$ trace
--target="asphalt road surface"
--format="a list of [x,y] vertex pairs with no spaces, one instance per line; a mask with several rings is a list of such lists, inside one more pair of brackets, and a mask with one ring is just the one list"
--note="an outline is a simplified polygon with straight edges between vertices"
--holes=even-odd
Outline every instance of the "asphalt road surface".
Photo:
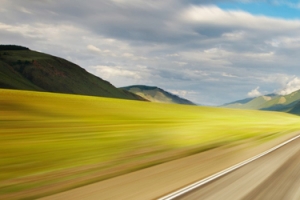
[[191,191],[180,196],[174,199],[195,200],[241,200],[300,200],[300,140],[299,138],[286,145],[232,172],[217,179]]

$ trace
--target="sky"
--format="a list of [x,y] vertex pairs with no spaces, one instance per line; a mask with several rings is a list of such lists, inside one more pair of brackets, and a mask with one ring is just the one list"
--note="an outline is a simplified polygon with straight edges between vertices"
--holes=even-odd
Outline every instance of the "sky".
[[25,46],[31,49],[64,58],[79,65],[88,71],[110,82],[117,87],[140,84],[144,85],[157,86],[199,104],[215,106],[241,99],[272,93],[283,94],[288,94],[300,88],[300,0],[285,1],[281,0],[172,0],[89,0],[85,1],[77,0],[0,0],[0,44],[13,44]]

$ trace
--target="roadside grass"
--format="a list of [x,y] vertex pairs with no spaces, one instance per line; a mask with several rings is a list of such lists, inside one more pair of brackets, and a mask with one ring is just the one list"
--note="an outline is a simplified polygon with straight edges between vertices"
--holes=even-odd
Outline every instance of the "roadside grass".
[[85,96],[11,90],[0,90],[0,198],[18,199],[23,198],[36,198],[95,182],[140,169],[217,147],[251,140],[264,141],[292,131],[300,130],[300,118],[295,115],[274,112],[205,107],[154,103],[106,98]]

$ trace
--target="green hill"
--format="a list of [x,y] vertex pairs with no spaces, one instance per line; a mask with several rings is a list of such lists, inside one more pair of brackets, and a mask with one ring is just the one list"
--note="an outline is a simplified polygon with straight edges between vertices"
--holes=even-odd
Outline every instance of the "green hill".
[[0,45],[0,88],[25,90],[40,91],[44,91],[60,93],[79,94],[84,95],[108,97],[135,100],[144,100],[139,96],[115,87],[108,82],[103,80],[100,78],[89,73],[85,70],[77,65],[61,58],[30,50],[25,47],[10,45]]
[[180,97],[176,95],[170,93],[160,88],[152,86],[138,85],[134,85],[132,86],[124,87],[120,88],[123,89],[140,96],[143,98],[148,100],[152,102],[169,103],[182,104],[191,105],[195,105],[194,103],[186,99]]
[[245,104],[249,102],[255,98],[247,98],[245,99],[244,99],[232,102],[224,104],[223,107],[231,105],[238,105]]
[[237,101],[223,105],[222,107],[232,108],[247,109],[266,110],[287,112],[295,114],[300,114],[300,90],[299,90],[287,95],[273,95],[275,94],[261,96],[251,99]]

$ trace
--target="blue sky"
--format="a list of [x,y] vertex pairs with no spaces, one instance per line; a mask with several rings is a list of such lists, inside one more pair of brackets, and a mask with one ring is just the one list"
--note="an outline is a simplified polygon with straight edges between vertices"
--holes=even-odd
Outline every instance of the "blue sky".
[[231,2],[227,2],[217,3],[216,5],[225,10],[242,10],[251,13],[255,15],[261,15],[278,18],[289,19],[300,19],[300,1],[298,0],[292,0],[288,1],[282,0],[268,0],[266,1],[249,1]]
[[130,0],[66,0],[62,1],[50,0],[32,2],[32,0],[0,0],[0,43],[21,45],[40,51],[64,58],[79,65],[88,71],[118,87],[138,84],[143,85],[157,86],[202,105],[219,105],[241,99],[270,93],[287,94],[300,89],[300,5],[298,1],[269,0],[254,1],[246,0]]

